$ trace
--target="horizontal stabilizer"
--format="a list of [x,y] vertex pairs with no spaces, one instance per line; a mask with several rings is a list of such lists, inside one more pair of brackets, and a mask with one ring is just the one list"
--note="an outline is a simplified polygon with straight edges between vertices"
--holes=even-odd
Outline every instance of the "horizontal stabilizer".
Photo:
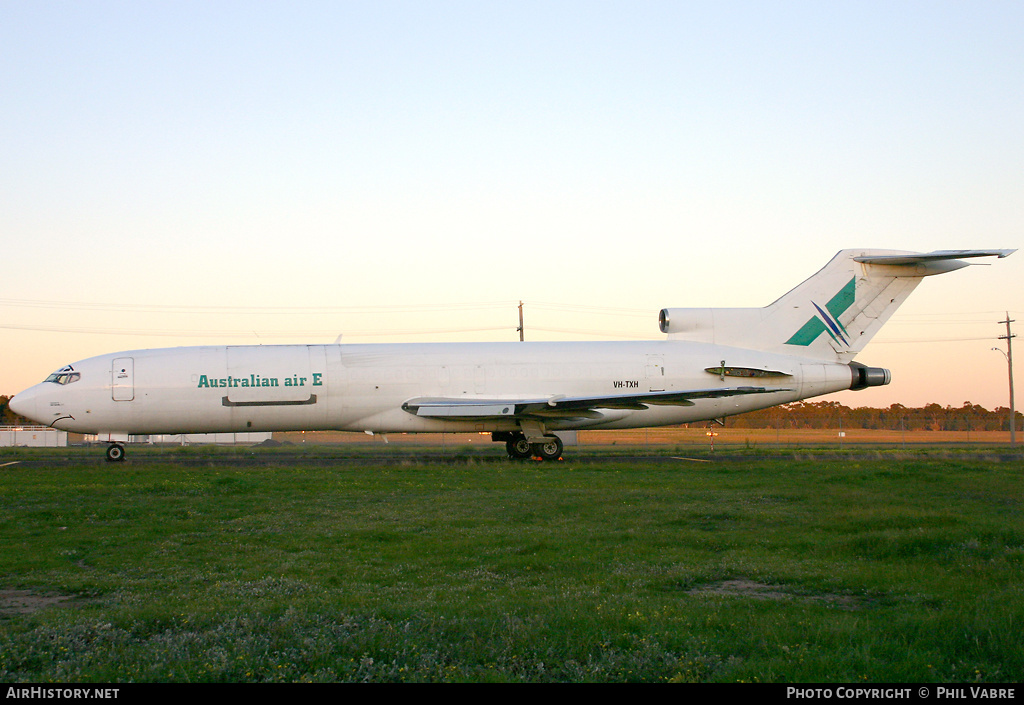
[[854,257],[854,261],[869,264],[898,265],[915,265],[929,262],[995,256],[1001,258],[1007,257],[1017,250],[1011,249],[1007,250],[954,250],[934,251],[929,253],[911,254],[900,254]]

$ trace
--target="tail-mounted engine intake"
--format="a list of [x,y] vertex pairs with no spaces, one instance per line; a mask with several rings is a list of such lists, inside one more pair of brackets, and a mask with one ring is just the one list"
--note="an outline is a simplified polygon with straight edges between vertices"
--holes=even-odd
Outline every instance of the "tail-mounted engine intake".
[[671,309],[665,308],[659,312],[659,326],[662,333],[680,333],[691,332],[703,329],[714,329],[714,319],[711,309],[679,308]]
[[851,390],[860,390],[868,387],[881,386],[889,384],[891,380],[891,374],[889,369],[868,367],[860,363],[854,362],[849,364],[852,373]]

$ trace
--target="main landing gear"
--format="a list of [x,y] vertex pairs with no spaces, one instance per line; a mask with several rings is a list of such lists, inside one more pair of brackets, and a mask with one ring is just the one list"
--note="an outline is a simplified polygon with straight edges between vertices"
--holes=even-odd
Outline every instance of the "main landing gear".
[[505,441],[508,455],[513,459],[524,459],[537,458],[547,461],[557,460],[561,458],[564,447],[561,439],[554,435],[544,436],[542,442],[531,443],[523,433],[512,433],[492,434],[493,441]]
[[111,443],[106,450],[106,460],[109,462],[122,462],[125,458],[125,450],[123,445],[119,443]]

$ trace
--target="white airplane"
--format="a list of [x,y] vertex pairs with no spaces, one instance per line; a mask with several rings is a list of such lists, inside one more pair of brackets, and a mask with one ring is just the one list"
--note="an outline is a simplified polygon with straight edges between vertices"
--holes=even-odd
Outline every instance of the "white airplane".
[[108,444],[107,460],[121,461],[129,435],[260,431],[339,430],[371,433],[491,432],[493,441],[505,441],[510,457],[559,459],[564,448],[555,431],[652,427],[710,420],[825,394],[889,384],[890,372],[852,361],[923,277],[967,267],[966,259],[991,256],[1003,258],[1016,250],[966,250],[917,253],[882,250],[843,250],[813,276],[767,307],[730,309],[662,309],[659,326],[668,339],[642,342],[553,342],[204,346],[118,352],[69,364],[11,400],[10,409],[37,422],[66,431],[95,435]]

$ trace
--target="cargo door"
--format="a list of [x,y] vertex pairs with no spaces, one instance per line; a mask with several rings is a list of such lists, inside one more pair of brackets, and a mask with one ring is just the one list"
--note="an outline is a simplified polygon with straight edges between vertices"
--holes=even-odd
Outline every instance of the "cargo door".
[[112,397],[114,401],[132,401],[134,398],[134,359],[130,357],[115,358],[112,363],[111,379]]
[[309,346],[299,345],[266,346],[231,346],[227,348],[227,364],[226,395],[223,400],[224,406],[239,407],[311,405],[318,403],[317,391],[322,390],[324,366],[322,348],[316,376],[311,369]]

